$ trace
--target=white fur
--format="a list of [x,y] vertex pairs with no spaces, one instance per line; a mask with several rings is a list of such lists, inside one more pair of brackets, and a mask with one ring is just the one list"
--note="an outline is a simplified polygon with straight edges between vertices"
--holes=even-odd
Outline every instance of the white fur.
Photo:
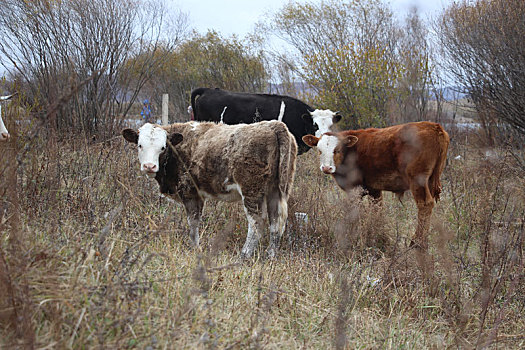
[[282,121],[284,115],[285,109],[285,104],[283,100],[281,103],[280,112],[278,117],[278,121],[279,121],[283,122]]
[[339,140],[336,136],[322,135],[318,142],[317,147],[320,153],[320,168],[322,172],[324,167],[329,169],[329,173],[334,173],[336,170],[334,159],[334,151],[339,142]]
[[[146,173],[149,177],[154,177],[159,168],[159,157],[167,145],[167,131],[150,123],[146,123],[139,129],[138,146],[138,156],[141,167],[141,171]],[[146,165],[154,166],[154,172],[147,172]]]
[[225,106],[222,113],[221,114],[220,124],[221,124],[225,123],[223,121],[224,114],[227,108],[227,106]]
[[329,110],[321,110],[317,109],[310,113],[312,117],[314,125],[318,125],[318,129],[315,134],[316,137],[321,137],[321,135],[325,133],[330,131],[333,124],[333,117],[337,114]]
[[[0,102],[0,141],[4,141],[8,139],[9,137],[9,133],[3,121],[2,116],[2,106]],[[13,95],[9,95],[7,96],[0,96],[0,101],[4,101],[8,100],[13,97]]]
[[3,121],[1,114],[1,104],[0,107],[0,141],[3,141],[8,139],[9,137],[9,133]]

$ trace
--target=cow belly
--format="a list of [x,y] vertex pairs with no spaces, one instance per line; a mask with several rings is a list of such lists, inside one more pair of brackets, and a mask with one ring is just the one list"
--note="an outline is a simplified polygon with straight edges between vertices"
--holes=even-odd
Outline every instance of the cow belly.
[[400,174],[396,173],[390,173],[381,175],[383,176],[366,178],[367,179],[366,184],[367,187],[375,189],[380,190],[395,192],[403,192],[409,190],[409,185],[403,178]]
[[236,184],[226,186],[224,191],[216,192],[212,193],[203,190],[199,190],[199,195],[207,199],[212,199],[229,202],[233,202],[241,200],[241,195],[239,186]]

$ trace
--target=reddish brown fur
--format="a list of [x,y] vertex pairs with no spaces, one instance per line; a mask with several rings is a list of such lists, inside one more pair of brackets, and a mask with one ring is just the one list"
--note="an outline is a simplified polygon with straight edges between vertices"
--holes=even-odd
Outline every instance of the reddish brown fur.
[[[439,195],[441,191],[440,175],[444,168],[450,139],[446,131],[438,123],[424,122],[398,125],[381,129],[349,130],[337,133],[328,133],[324,134],[337,136],[341,140],[334,153],[334,158],[336,169],[333,175],[340,188],[348,190],[356,186],[362,186],[368,194],[377,199],[381,199],[381,191],[385,190],[401,195],[407,190],[411,191],[418,208],[418,225],[414,241],[422,248],[427,249],[427,233],[429,226],[429,220],[435,201],[439,200]],[[358,137],[357,144],[347,148],[345,141],[352,136]]]

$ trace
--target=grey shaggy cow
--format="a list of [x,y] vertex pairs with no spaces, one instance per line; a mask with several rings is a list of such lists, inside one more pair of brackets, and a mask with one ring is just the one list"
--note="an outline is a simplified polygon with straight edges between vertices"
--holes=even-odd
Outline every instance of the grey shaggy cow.
[[143,172],[156,179],[162,193],[182,203],[186,211],[190,228],[190,238],[196,247],[199,243],[199,233],[198,228],[205,199],[210,198],[225,201],[233,201],[242,200],[248,221],[247,239],[242,249],[242,257],[251,257],[264,229],[265,218],[269,220],[270,242],[267,252],[270,258],[275,256],[280,239],[284,231],[288,213],[287,202],[294,178],[297,149],[296,141],[283,122],[275,121],[266,121],[254,124],[225,125],[208,122],[197,122],[177,123],[163,127],[147,123],[137,131],[130,129],[123,130],[122,134],[127,141],[138,144],[139,161]]

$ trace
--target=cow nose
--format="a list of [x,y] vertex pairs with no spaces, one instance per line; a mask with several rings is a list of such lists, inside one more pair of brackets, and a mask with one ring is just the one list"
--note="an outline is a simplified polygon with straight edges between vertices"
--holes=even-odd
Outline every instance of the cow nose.
[[322,164],[321,169],[325,174],[330,174],[334,172],[334,167],[332,166],[323,165]]
[[148,172],[155,172],[157,169],[157,165],[152,163],[145,163],[143,166],[144,170]]

